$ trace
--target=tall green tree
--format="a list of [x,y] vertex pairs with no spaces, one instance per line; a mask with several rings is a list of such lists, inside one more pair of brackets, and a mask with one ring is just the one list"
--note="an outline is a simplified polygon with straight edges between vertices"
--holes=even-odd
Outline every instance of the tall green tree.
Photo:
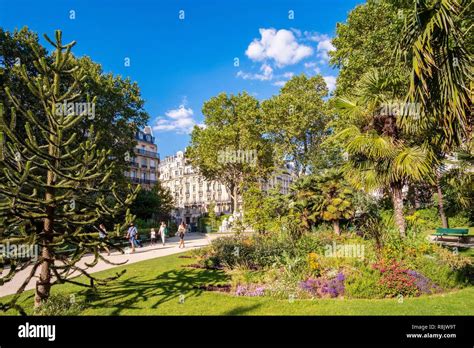
[[395,48],[400,38],[400,34],[403,29],[405,18],[405,12],[408,7],[407,1],[395,0],[368,0],[364,3],[356,6],[349,14],[345,23],[337,23],[336,35],[332,41],[335,50],[329,52],[331,65],[339,69],[335,95],[340,96],[349,94],[356,86],[362,75],[371,69],[390,70],[394,71],[403,69],[404,64],[396,59]]
[[156,221],[167,221],[173,208],[173,198],[169,190],[158,181],[156,185],[150,190],[141,190],[130,207],[131,213],[138,218],[144,220],[154,219]]
[[[99,252],[100,248],[111,244],[109,240],[100,240],[92,227],[100,222],[115,221],[114,231],[118,235],[133,218],[127,208],[135,197],[139,187],[123,196],[117,193],[116,185],[110,178],[113,172],[113,165],[108,159],[112,151],[98,148],[102,134],[90,126],[85,142],[77,142],[78,135],[77,126],[89,115],[75,106],[95,102],[94,97],[81,89],[86,73],[77,65],[72,68],[69,64],[72,58],[71,50],[76,43],[63,44],[61,32],[57,30],[55,41],[45,37],[55,50],[47,59],[33,42],[31,47],[36,57],[34,64],[38,74],[31,76],[23,63],[19,68],[19,77],[28,88],[28,93],[42,109],[42,118],[22,102],[21,96],[16,95],[7,85],[5,91],[12,106],[6,113],[0,106],[0,131],[5,141],[2,145],[2,160],[0,164],[0,219],[1,223],[0,238],[2,243],[37,245],[40,249],[39,258],[25,261],[10,258],[10,272],[0,279],[2,283],[10,281],[18,270],[32,265],[28,275],[10,302],[2,305],[2,309],[18,308],[16,301],[32,278],[38,276],[35,292],[35,306],[39,306],[49,298],[51,286],[66,282],[82,285],[69,277],[77,271],[101,284],[107,280],[96,279],[76,263],[87,253],[93,253],[94,259],[89,266],[93,266],[101,259],[108,262]],[[72,247],[73,252],[61,253],[64,246]],[[21,127],[16,121],[19,114],[25,121]],[[61,82],[65,79],[72,81],[68,86]],[[62,108],[65,101],[69,103],[67,108]]]
[[289,80],[277,95],[262,103],[262,108],[264,113],[265,133],[272,142],[275,149],[276,158],[280,161],[284,160],[294,164],[296,172],[300,175],[307,174],[310,170],[312,160],[316,155],[326,133],[326,126],[329,120],[326,103],[324,99],[329,93],[325,82],[321,75],[309,77],[303,74]]
[[259,101],[245,92],[237,95],[229,95],[222,93],[204,103],[202,111],[205,118],[204,122],[205,127],[195,127],[191,135],[191,145],[187,148],[186,155],[190,162],[207,180],[219,182],[225,186],[232,198],[232,212],[237,208],[245,184],[267,176],[273,168],[273,153],[270,141],[264,137],[264,129]]
[[[72,53],[66,65],[71,69],[78,65],[84,72],[81,88],[84,95],[95,96],[95,112],[94,117],[85,117],[76,125],[77,129],[76,143],[82,142],[87,139],[89,129],[92,124],[96,130],[109,135],[102,137],[97,145],[102,148],[111,150],[111,154],[107,160],[114,163],[114,170],[112,176],[117,183],[121,191],[126,192],[129,180],[123,175],[130,165],[126,160],[126,154],[133,155],[133,149],[136,144],[135,137],[136,131],[145,125],[149,117],[144,110],[144,101],[141,96],[140,88],[136,83],[120,76],[115,76],[111,73],[104,73],[102,67],[86,56],[76,58]],[[28,87],[21,77],[21,70],[19,65],[24,66],[29,76],[36,76],[40,73],[35,64],[37,57],[35,52],[48,63],[52,63],[54,58],[39,42],[37,34],[25,27],[11,32],[0,29],[0,85],[9,87],[11,93],[15,95],[24,108],[31,110],[38,119],[47,122],[47,118],[43,108],[29,91]],[[0,87],[0,102],[8,109],[13,106],[4,89]],[[71,76],[63,76],[61,89],[66,89],[74,82]],[[26,120],[22,115],[18,113],[16,122],[21,133]]]

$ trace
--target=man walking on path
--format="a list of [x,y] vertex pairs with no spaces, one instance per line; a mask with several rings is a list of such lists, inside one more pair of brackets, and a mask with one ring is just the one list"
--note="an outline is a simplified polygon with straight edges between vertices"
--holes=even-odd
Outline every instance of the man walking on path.
[[137,232],[137,230],[133,223],[130,223],[129,228],[127,233],[127,237],[129,240],[131,244],[131,253],[134,253],[135,251],[135,247]]

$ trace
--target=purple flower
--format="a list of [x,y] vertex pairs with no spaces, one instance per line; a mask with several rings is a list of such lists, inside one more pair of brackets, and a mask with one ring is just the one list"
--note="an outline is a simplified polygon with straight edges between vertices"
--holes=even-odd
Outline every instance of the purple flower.
[[300,288],[314,295],[321,297],[337,297],[343,294],[345,289],[344,284],[345,277],[341,272],[334,279],[316,278],[309,278],[306,280],[299,283]]
[[247,288],[245,286],[239,285],[238,286],[235,293],[238,296],[244,296],[247,290]]
[[430,279],[419,273],[413,270],[409,270],[408,269],[407,274],[414,278],[415,278],[415,285],[421,293],[427,294],[431,294],[442,290],[437,284],[433,283]]
[[263,286],[259,286],[251,285],[247,286],[243,285],[238,285],[236,290],[235,293],[236,296],[250,296],[254,297],[259,296],[263,296],[265,291],[265,287]]

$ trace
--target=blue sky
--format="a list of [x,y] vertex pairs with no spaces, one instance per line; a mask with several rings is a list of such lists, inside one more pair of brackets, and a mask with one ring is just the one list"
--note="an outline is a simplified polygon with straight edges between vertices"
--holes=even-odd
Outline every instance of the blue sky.
[[0,0],[0,26],[8,30],[25,26],[38,33],[53,36],[55,29],[62,29],[64,41],[78,41],[73,52],[78,56],[87,55],[103,66],[104,71],[128,77],[139,83],[144,98],[161,156],[170,155],[188,145],[190,128],[204,120],[201,111],[203,102],[221,92],[234,93],[246,91],[261,100],[277,94],[281,85],[293,75],[304,72],[310,76],[320,72],[331,86],[338,73],[327,65],[327,51],[331,49],[330,39],[334,36],[337,22],[345,21],[349,11],[363,1],[357,0],[169,0],[158,1],[144,0],[113,0],[94,1],[82,0],[12,1]]

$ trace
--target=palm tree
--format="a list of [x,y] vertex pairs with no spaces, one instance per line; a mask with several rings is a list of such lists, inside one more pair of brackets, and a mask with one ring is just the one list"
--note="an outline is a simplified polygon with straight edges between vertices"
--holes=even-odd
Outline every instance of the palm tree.
[[391,196],[394,210],[394,219],[401,237],[405,237],[406,233],[404,213],[403,188],[406,184],[431,179],[432,175],[432,167],[436,160],[429,148],[411,134],[407,134],[401,126],[400,122],[399,113],[387,106],[405,105],[399,101],[404,89],[403,76],[394,76],[387,72],[380,72],[376,70],[370,70],[361,79],[358,86],[352,96],[337,98],[336,107],[340,115],[339,119],[334,125],[337,131],[334,137],[340,139],[348,155],[348,160],[345,165],[346,174],[349,181],[357,188],[362,188],[369,192],[379,189],[388,190]]
[[449,147],[457,145],[470,139],[472,135],[472,117],[471,113],[472,103],[469,83],[472,87],[473,66],[472,37],[469,45],[469,30],[472,30],[472,18],[473,2],[469,0],[415,0],[413,9],[407,17],[407,23],[398,52],[410,63],[410,82],[408,100],[422,105],[425,112],[423,117],[417,122],[404,118],[412,127],[422,127],[433,122],[440,128],[444,144]]
[[340,220],[345,219],[349,219],[354,216],[353,197],[354,191],[344,179],[340,170],[328,170],[323,173],[310,175],[302,178],[295,183],[292,187],[293,193],[290,205],[293,211],[301,220],[303,230],[309,231],[313,225],[319,222],[326,221],[332,223],[334,232],[338,235],[341,235],[340,224]]
[[[441,161],[455,147],[463,143],[469,143],[472,138],[472,118],[471,114],[472,104],[469,83],[472,83],[472,33],[470,44],[466,34],[472,27],[472,1],[462,0],[415,0],[413,10],[408,14],[406,28],[397,51],[399,55],[403,55],[410,67],[410,83],[407,99],[412,102],[421,104],[424,112],[418,120],[402,116],[402,123],[407,127],[417,130],[423,129],[427,133],[431,133],[428,142]],[[435,184],[438,197],[438,207],[443,227],[448,227],[448,221],[445,213],[442,186],[443,167],[439,166],[435,168]]]

